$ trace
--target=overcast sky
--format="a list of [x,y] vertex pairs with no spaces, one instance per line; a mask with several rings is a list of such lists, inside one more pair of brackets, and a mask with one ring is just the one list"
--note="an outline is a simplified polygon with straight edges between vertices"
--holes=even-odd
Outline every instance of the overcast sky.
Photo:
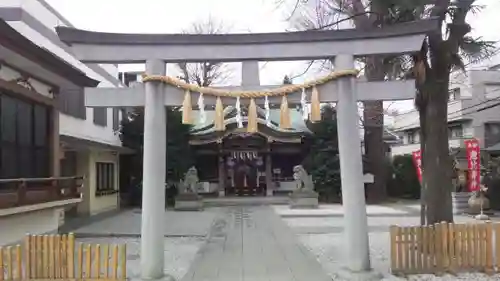
[[[185,0],[181,1],[171,0],[74,0],[45,0],[78,28],[96,31],[127,33],[176,33],[186,29],[194,22],[205,20],[210,17],[222,22],[231,29],[231,32],[280,32],[290,27],[285,20],[286,11],[276,5],[277,0]],[[500,13],[500,0],[478,0],[478,4],[485,5],[485,9],[478,15],[470,17],[469,21],[472,25],[474,35],[483,37],[488,40],[499,41],[500,37],[495,21]],[[292,75],[301,73],[305,66],[304,62],[274,62],[270,63],[261,63],[261,84],[273,84],[280,83],[284,75]],[[402,109],[412,108],[412,102],[397,105]],[[239,73],[235,73],[232,83],[239,83]],[[121,70],[127,70],[132,68],[121,66]],[[312,76],[317,73],[312,72],[307,76]],[[296,83],[302,79],[295,79]]]

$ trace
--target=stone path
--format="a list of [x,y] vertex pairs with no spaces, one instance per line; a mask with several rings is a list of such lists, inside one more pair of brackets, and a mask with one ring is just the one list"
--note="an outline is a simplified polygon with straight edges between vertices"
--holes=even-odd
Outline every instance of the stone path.
[[[80,237],[139,237],[141,229],[141,211],[137,209],[123,211],[110,217],[105,218],[80,227],[76,227],[70,230]],[[164,229],[164,235],[167,237],[205,237],[208,233],[213,220],[220,211],[219,208],[211,208],[201,212],[182,212],[166,211],[163,220],[158,222],[162,224]]]
[[214,221],[206,244],[199,251],[191,267],[181,281],[295,281],[325,281],[332,280],[325,272],[317,260],[296,238],[292,231],[274,212],[270,207],[252,207],[228,207]]

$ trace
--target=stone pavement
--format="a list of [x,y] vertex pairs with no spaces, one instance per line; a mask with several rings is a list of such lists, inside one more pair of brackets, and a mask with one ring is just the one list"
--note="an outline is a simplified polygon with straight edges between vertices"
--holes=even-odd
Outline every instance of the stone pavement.
[[[116,214],[83,226],[70,229],[79,237],[140,237],[141,225],[141,209],[131,209]],[[201,212],[182,212],[166,211],[163,221],[157,222],[162,224],[164,229],[164,235],[167,237],[205,237],[207,234],[217,213],[221,211],[219,208],[211,208]]]
[[270,207],[235,206],[226,208],[216,218],[211,228],[207,242],[198,252],[195,259],[182,281],[275,281],[325,281],[332,280],[324,271],[322,267],[316,259],[296,238],[291,230]]
[[[344,227],[343,207],[339,204],[332,204],[330,205],[320,205],[320,208],[311,210],[299,210],[287,208],[287,206],[273,206],[275,212],[281,216],[287,225],[293,229],[296,234],[306,234],[343,233]],[[420,204],[396,204],[372,205],[368,205],[366,208],[368,219],[368,228],[371,233],[388,233],[391,225],[406,226],[415,226],[420,224]],[[471,217],[455,215],[453,220],[457,223],[461,223],[474,221]]]

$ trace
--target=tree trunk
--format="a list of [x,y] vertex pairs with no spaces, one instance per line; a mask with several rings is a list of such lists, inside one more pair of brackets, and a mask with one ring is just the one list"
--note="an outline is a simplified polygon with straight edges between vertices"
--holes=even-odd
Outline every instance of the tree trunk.
[[[386,153],[386,147],[383,139],[384,131],[384,114],[383,101],[365,101],[363,113],[364,139],[365,154],[368,161],[368,171],[374,175],[374,183],[368,184],[366,192],[367,196],[367,201],[373,203],[382,201],[387,198],[386,181],[387,176]],[[367,58],[365,74],[368,81],[383,81],[385,77],[382,60],[375,57]]]
[[422,131],[423,155],[423,169],[426,191],[425,189],[426,213],[426,219],[428,225],[444,221],[449,222],[453,222],[452,204],[451,194],[452,190],[452,163],[449,153],[447,115],[449,71],[446,56],[436,55],[432,61],[432,74],[427,77],[434,81],[428,81],[426,91],[424,94],[426,99],[425,110],[420,111],[420,118],[424,119]]
[[386,157],[385,153],[386,149],[383,139],[383,124],[384,120],[383,109],[383,101],[364,101],[364,140],[365,152],[368,162],[368,171],[374,175],[374,182],[367,187],[367,201],[372,202],[379,202],[383,200],[387,197],[386,186]]
[[[421,177],[422,175],[422,178],[420,184],[420,224],[422,226],[426,225],[426,208],[427,210],[426,203],[426,183],[425,178],[422,171]],[[425,139],[425,133],[424,128],[426,128],[426,122],[425,124],[426,119],[421,117],[420,116],[426,116],[426,108],[424,107],[419,110],[419,118],[419,119],[421,131],[420,136],[420,144],[421,160],[422,164],[421,168],[423,171],[423,155]]]

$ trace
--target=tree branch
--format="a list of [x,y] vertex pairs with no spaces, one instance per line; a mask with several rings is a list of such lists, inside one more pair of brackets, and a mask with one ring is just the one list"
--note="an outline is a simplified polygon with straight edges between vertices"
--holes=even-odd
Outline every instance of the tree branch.
[[[200,86],[206,87],[216,83],[223,83],[230,77],[231,73],[230,69],[228,69],[226,64],[219,62],[210,62],[188,63],[178,63],[177,65],[181,73],[180,79],[184,80],[187,83],[195,83]],[[208,18],[208,20],[194,23],[185,33],[198,34],[217,34],[226,33],[227,29],[222,22],[218,22],[212,18]]]

